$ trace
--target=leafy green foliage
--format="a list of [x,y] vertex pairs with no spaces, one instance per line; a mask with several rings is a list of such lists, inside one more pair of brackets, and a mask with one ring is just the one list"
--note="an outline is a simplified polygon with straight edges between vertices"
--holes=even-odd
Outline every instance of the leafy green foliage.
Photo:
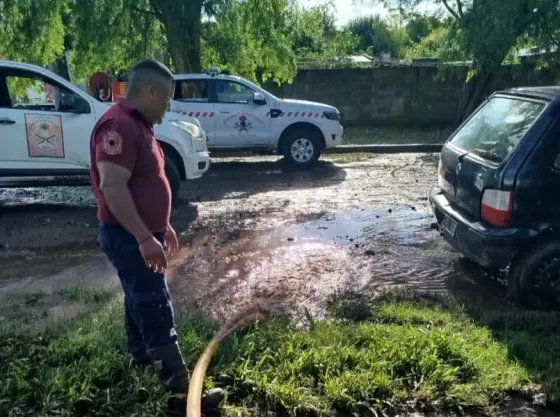
[[[295,73],[295,56],[292,46],[292,28],[289,21],[292,5],[288,0],[276,1],[199,0],[186,3],[180,1],[120,0],[40,0],[35,2],[0,0],[0,35],[0,53],[12,59],[36,62],[43,65],[53,62],[66,48],[71,51],[70,65],[76,81],[85,82],[94,71],[106,71],[120,75],[136,61],[147,56],[162,60],[179,72],[201,70],[201,60],[204,67],[220,66],[253,80],[261,82],[271,78],[279,82],[290,81]],[[211,20],[204,23],[200,22],[203,11]],[[326,25],[331,16],[324,16]]]
[[163,52],[166,47],[166,40],[162,33],[161,23],[149,12],[149,2],[145,0],[132,2],[128,0],[74,0],[71,16],[68,27],[72,52],[70,59],[70,63],[74,76],[81,81],[87,81],[94,72],[104,71],[116,74],[126,70],[138,60],[147,56],[157,57],[158,52]]
[[449,47],[450,42],[449,35],[449,29],[445,27],[438,27],[432,31],[426,36],[421,39],[418,43],[412,45],[407,51],[406,56],[411,59],[416,58],[450,58],[450,52],[452,52]]
[[437,16],[421,15],[423,14],[413,13],[408,19],[407,23],[405,24],[405,28],[409,38],[412,43],[416,44],[420,42],[425,38],[430,35],[433,31],[440,28],[444,23]]
[[216,17],[216,21],[205,23],[203,30],[203,67],[218,66],[257,82],[263,82],[269,79],[279,82],[290,81],[295,74],[295,57],[290,45],[288,17],[288,2],[284,0],[248,0],[243,2],[233,1]]
[[349,32],[336,30],[332,8],[327,4],[303,9],[293,0],[259,2],[252,0],[241,2],[233,2],[223,8],[214,21],[204,23],[202,31],[203,53],[203,67],[217,66],[261,84],[269,78],[278,83],[291,81],[296,72],[296,60],[329,61],[342,61],[353,52],[357,39]]
[[[440,0],[439,3],[443,5],[452,19],[448,35],[457,52],[472,61],[472,67],[468,74],[466,87],[462,102],[458,121],[462,120],[470,114],[486,94],[496,72],[513,49],[523,40],[528,38],[537,39],[540,47],[548,48],[558,40],[558,24],[560,17],[560,8],[557,0],[510,0],[506,2],[495,0]],[[398,0],[400,7],[417,5],[424,0]]]
[[346,29],[355,35],[358,39],[357,51],[364,52],[377,56],[383,53],[390,53],[396,57],[403,57],[409,40],[407,32],[404,28],[393,26],[387,21],[378,16],[368,16],[366,17],[361,17],[352,21],[347,25]]
[[65,28],[63,22],[63,16],[68,10],[68,0],[36,0],[32,1],[10,0],[0,0],[0,54],[8,59],[17,61],[21,60],[43,65],[53,62],[64,51],[64,38]]
[[334,23],[334,12],[329,4],[324,4],[304,9],[295,5],[291,9],[290,20],[292,47],[298,59],[307,60],[342,60],[353,52],[357,45],[357,37],[345,30],[341,31],[336,30]]
[[[321,416],[331,415],[335,409],[357,413],[385,410],[401,410],[419,404],[436,408],[486,409],[500,402],[509,390],[534,388],[529,382],[529,371],[522,366],[526,363],[554,401],[559,398],[558,366],[551,366],[558,353],[558,337],[550,337],[551,331],[558,319],[557,314],[523,312],[518,310],[461,306],[454,301],[430,300],[404,294],[395,294],[374,302],[362,296],[339,296],[330,303],[330,317],[324,321],[311,323],[307,330],[295,328],[287,318],[279,318],[243,330],[229,337],[216,353],[206,382],[208,386],[216,385],[226,387],[229,394],[225,412],[231,415],[239,413],[250,414],[253,409],[279,406],[294,415],[310,413]],[[120,299],[103,292],[76,288],[59,294],[65,300],[82,302],[91,307],[88,312],[36,334],[27,327],[15,326],[10,330],[0,330],[0,361],[7,366],[0,367],[0,415],[57,415],[68,416],[95,410],[96,415],[164,416],[166,397],[152,369],[128,369]],[[217,323],[197,315],[177,315],[178,327],[186,363],[191,368],[218,327]],[[18,298],[18,303],[26,305],[13,320],[21,320],[28,308],[48,303],[47,295]],[[539,340],[539,352],[534,351],[535,340]],[[512,352],[521,362],[511,361]]]

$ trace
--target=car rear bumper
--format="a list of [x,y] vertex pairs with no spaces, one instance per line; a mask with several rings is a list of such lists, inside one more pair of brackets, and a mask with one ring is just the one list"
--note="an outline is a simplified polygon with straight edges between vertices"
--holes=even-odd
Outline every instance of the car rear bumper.
[[197,152],[189,154],[185,158],[185,174],[187,180],[196,179],[202,177],[208,170],[210,166],[210,157],[208,151],[202,152]]
[[478,220],[474,220],[454,206],[441,191],[440,187],[436,187],[431,191],[429,199],[440,229],[446,241],[467,258],[485,267],[492,268],[504,268],[508,266],[516,255],[536,233],[528,229],[504,228],[498,228],[490,226]]
[[338,146],[342,144],[343,136],[343,130],[344,130],[342,125],[338,124],[335,128],[327,130],[323,132],[325,137],[325,148],[332,148]]

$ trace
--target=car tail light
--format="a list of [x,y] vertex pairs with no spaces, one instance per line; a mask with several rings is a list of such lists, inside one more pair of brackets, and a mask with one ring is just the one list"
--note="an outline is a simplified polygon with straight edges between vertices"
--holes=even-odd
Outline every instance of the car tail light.
[[513,192],[491,189],[487,189],[483,192],[481,208],[481,216],[482,220],[496,227],[507,227],[511,219],[511,215],[513,206]]

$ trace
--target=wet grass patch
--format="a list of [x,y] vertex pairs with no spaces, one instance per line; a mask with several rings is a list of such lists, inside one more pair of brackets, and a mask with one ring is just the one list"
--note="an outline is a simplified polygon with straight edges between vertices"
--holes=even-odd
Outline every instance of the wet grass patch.
[[74,286],[51,293],[29,293],[11,294],[3,297],[0,301],[0,332],[9,333],[33,334],[47,330],[51,331],[53,327],[61,326],[61,322],[76,318],[81,315],[96,311],[115,297],[114,293],[104,289]]
[[113,293],[107,290],[102,288],[92,287],[84,287],[76,285],[58,291],[57,294],[62,298],[67,301],[71,302],[96,303],[108,302],[114,295]]
[[[383,292],[372,296],[361,294],[347,293],[333,297],[329,303],[329,310],[332,318],[342,322],[361,322],[365,319],[373,322],[394,324],[402,326],[412,326],[430,331],[443,328],[454,329],[457,335],[478,334],[482,331],[494,347],[500,347],[499,354],[495,351],[496,356],[504,357],[508,361],[498,366],[498,361],[493,364],[492,372],[500,373],[500,367],[509,364],[524,371],[526,380],[519,385],[506,391],[531,399],[532,395],[541,392],[546,394],[548,405],[555,410],[560,410],[560,363],[557,359],[560,355],[560,336],[556,329],[560,316],[559,312],[532,311],[523,308],[513,302],[506,300],[487,302],[482,298],[450,297],[437,295],[421,294],[405,290]],[[488,351],[488,346],[483,343],[483,339],[479,339],[479,343],[470,347],[472,355],[479,353],[478,360],[483,360],[483,353]],[[504,398],[500,395],[488,398]],[[488,364],[492,365],[490,356]]]
[[[553,398],[555,366],[548,357],[550,368],[543,367],[549,351],[538,352],[534,365],[544,371],[538,375],[521,360],[515,361],[508,340],[524,352],[529,341],[518,333],[528,329],[511,328],[505,312],[481,312],[478,318],[471,316],[467,307],[455,301],[421,297],[409,294],[393,293],[371,299],[354,293],[332,298],[329,307],[329,318],[321,321],[309,320],[305,329],[295,327],[287,317],[278,317],[249,327],[229,337],[215,355],[207,380],[208,386],[217,385],[227,388],[228,397],[224,412],[228,415],[249,415],[258,409],[285,412],[291,415],[329,416],[336,412],[373,416],[377,413],[415,409],[488,410],[505,399],[508,393],[515,391],[533,392],[539,389],[532,384],[532,378],[543,384]],[[24,332],[15,328],[0,330],[0,361],[3,365],[0,369],[0,415],[13,416],[41,415],[158,416],[165,414],[166,396],[151,369],[129,370],[122,319],[121,299],[109,294],[93,295],[76,290],[65,296],[96,307],[87,313],[37,333]],[[215,321],[194,314],[177,316],[182,349],[189,367],[193,367],[200,354],[219,326]],[[497,337],[491,323],[504,334],[502,340]],[[535,321],[544,325],[544,321],[535,316]],[[530,326],[530,317],[525,317],[525,323]]]

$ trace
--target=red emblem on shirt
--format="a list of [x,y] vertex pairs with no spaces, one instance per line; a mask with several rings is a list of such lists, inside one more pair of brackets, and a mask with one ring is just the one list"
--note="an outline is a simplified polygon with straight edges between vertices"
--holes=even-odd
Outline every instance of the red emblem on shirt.
[[113,130],[106,133],[103,137],[103,151],[108,155],[112,156],[121,154],[122,150],[122,137],[115,131]]

